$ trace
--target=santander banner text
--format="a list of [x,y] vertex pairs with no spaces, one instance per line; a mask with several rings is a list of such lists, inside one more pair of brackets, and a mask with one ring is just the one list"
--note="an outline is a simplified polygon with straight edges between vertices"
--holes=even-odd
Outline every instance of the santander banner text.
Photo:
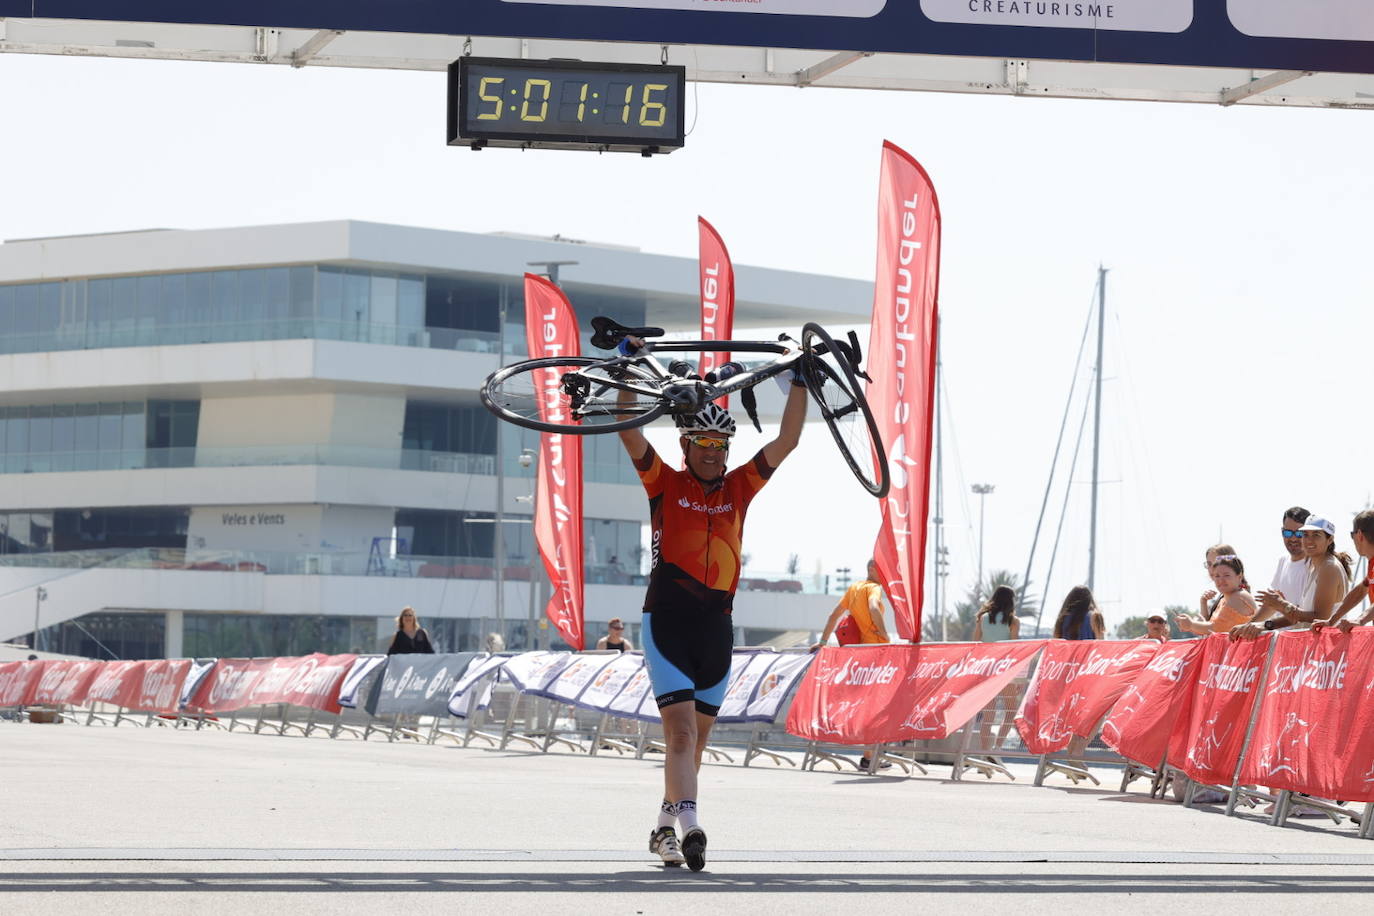
[[941,221],[938,200],[928,175],[915,159],[891,143],[883,143],[878,210],[878,252],[867,371],[872,380],[865,389],[891,469],[892,487],[882,501],[882,522],[873,552],[883,585],[893,609],[898,635],[905,640],[920,640],[935,379],[938,284]]
[[[546,432],[541,434],[534,513],[534,535],[552,586],[552,595],[545,611],[548,618],[567,644],[578,649],[584,648],[584,609],[582,446],[581,436]],[[574,310],[560,289],[544,277],[525,274],[525,314],[528,351],[531,358],[564,358],[580,355],[580,342]],[[567,418],[559,415],[564,401],[558,388],[563,369],[547,369],[549,390],[561,396],[540,398],[538,408],[544,422],[564,422]]]

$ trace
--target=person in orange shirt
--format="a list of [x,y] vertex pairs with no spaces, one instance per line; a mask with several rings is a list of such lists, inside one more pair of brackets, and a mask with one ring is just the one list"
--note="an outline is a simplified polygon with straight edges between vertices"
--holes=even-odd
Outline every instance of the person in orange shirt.
[[846,613],[852,619],[858,639],[841,639],[841,644],[873,644],[886,643],[890,641],[884,625],[882,594],[877,565],[871,557],[867,564],[867,578],[850,586],[827,620],[820,641],[811,647],[811,651],[816,651],[826,644]]
[[1200,615],[1196,618],[1186,615],[1179,615],[1176,620],[1182,630],[1203,636],[1215,633],[1229,633],[1233,628],[1249,621],[1258,612],[1258,605],[1245,587],[1244,567],[1239,558],[1232,554],[1221,554],[1212,559],[1210,574],[1216,588],[1205,591],[1200,598]]

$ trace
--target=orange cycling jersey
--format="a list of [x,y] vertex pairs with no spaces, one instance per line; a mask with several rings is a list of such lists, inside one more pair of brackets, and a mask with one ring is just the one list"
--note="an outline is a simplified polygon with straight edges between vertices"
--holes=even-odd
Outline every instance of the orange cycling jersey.
[[649,498],[652,533],[652,569],[645,609],[689,597],[728,611],[739,578],[742,533],[747,507],[774,472],[761,452],[714,484],[704,484],[689,471],[669,469],[651,446],[635,465]]

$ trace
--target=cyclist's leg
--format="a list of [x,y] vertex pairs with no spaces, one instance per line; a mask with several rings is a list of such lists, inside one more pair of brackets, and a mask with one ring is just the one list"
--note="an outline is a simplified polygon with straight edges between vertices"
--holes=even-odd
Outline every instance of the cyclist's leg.
[[689,667],[680,641],[685,629],[679,625],[679,613],[665,609],[655,613],[645,612],[641,630],[646,663],[662,722],[665,747],[665,799],[672,803],[695,798],[696,784],[693,750],[697,740],[694,700],[695,696],[694,679],[683,667]]

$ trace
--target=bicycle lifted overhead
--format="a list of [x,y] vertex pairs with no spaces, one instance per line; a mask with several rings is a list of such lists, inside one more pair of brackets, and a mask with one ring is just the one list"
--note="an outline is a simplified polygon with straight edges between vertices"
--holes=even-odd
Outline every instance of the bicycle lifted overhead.
[[[602,357],[555,357],[526,360],[498,370],[487,379],[480,392],[481,402],[499,418],[536,431],[581,435],[611,433],[643,426],[664,415],[695,414],[717,399],[736,394],[757,429],[758,423],[753,388],[769,378],[797,369],[848,466],[864,488],[875,497],[885,496],[890,486],[889,468],[875,420],[859,383],[861,352],[856,335],[851,331],[847,341],[836,341],[818,324],[806,323],[799,342],[784,333],[777,341],[653,340],[665,334],[662,328],[624,326],[607,317],[592,318],[592,345],[612,352],[628,336],[645,341],[634,354]],[[770,354],[772,358],[751,368],[732,362],[702,378],[681,354],[718,352]]]

